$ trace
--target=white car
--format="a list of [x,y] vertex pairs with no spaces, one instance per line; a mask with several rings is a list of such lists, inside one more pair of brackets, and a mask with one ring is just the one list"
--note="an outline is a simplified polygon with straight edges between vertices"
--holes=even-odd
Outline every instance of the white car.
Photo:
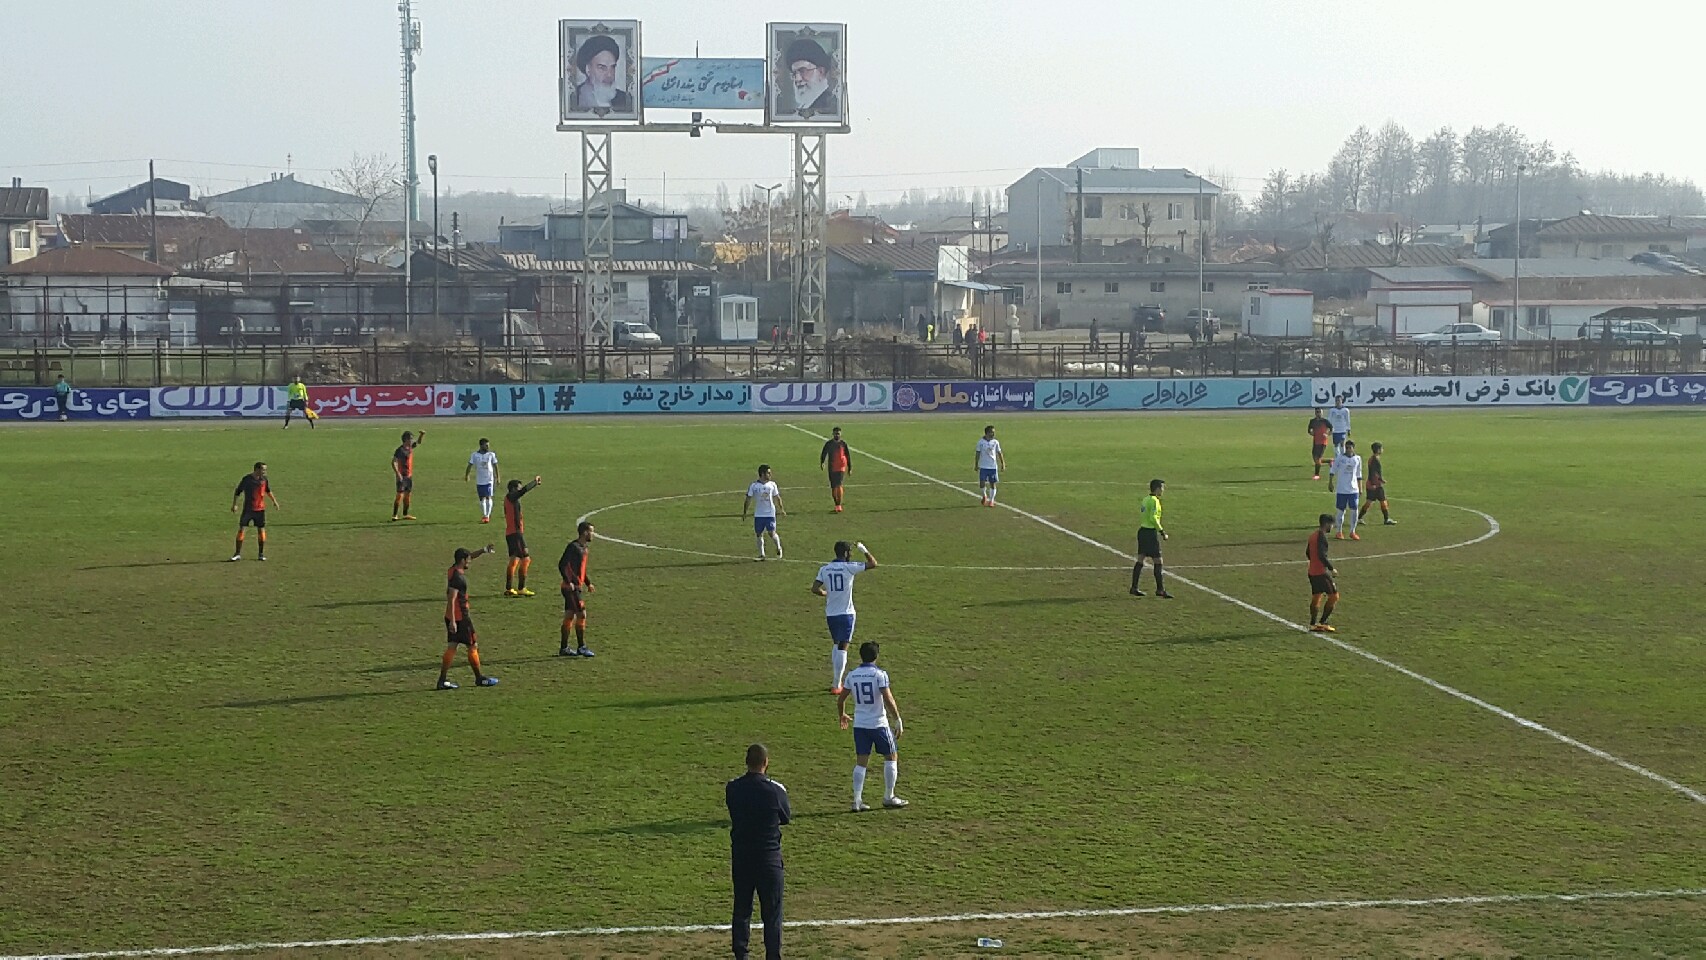
[[615,346],[644,348],[662,346],[662,338],[646,324],[636,321],[617,321],[612,324],[613,342]]
[[1443,326],[1432,332],[1414,335],[1409,339],[1413,342],[1423,344],[1480,343],[1495,343],[1501,340],[1500,332],[1475,323],[1451,323]]

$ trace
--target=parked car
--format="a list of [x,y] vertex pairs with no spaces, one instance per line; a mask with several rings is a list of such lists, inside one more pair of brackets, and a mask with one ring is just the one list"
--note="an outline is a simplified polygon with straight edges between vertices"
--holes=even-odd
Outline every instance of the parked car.
[[1138,330],[1149,332],[1163,332],[1166,316],[1165,311],[1158,305],[1139,305],[1134,311],[1134,323]]
[[1500,332],[1475,323],[1452,323],[1444,325],[1433,332],[1414,335],[1410,338],[1411,342],[1427,345],[1466,343],[1498,343],[1501,339]]
[[[1642,345],[1676,347],[1681,345],[1681,336],[1665,330],[1650,321],[1627,320],[1611,322],[1610,328],[1612,342],[1619,346]],[[1598,339],[1603,336],[1604,326],[1596,328],[1590,325],[1587,339]]]
[[644,323],[636,321],[617,321],[611,326],[614,346],[644,348],[662,346],[663,341],[660,336]]

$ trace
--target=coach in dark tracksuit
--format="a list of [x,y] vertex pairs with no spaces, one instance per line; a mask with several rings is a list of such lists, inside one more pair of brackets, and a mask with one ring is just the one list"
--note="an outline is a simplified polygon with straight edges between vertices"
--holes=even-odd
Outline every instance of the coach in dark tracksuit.
[[768,753],[762,744],[752,744],[746,752],[747,774],[726,784],[726,802],[731,822],[730,833],[734,902],[731,928],[732,948],[736,960],[747,960],[753,895],[758,894],[764,930],[766,960],[781,960],[782,909],[784,870],[781,849],[781,826],[789,823],[791,816],[787,792],[782,784],[767,777]]

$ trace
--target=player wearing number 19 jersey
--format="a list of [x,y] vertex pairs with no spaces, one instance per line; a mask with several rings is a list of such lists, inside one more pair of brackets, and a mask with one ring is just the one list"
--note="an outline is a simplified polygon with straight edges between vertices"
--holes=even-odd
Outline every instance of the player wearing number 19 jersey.
[[858,574],[878,567],[876,559],[862,542],[855,545],[865,558],[864,562],[853,561],[850,554],[854,548],[845,541],[837,541],[834,546],[835,560],[821,567],[811,587],[812,594],[826,597],[826,621],[833,645],[831,693],[838,694],[843,692],[842,678],[846,671],[847,649],[853,637],[856,615],[853,600],[853,584]]
[[[884,756],[884,807],[903,808],[909,803],[894,794],[898,776],[898,753],[896,743],[903,732],[903,724],[890,685],[888,674],[876,665],[880,645],[867,641],[860,646],[862,664],[847,675],[845,688],[836,701],[840,726],[845,730],[850,723],[844,704],[851,695],[856,708],[852,720],[857,763],[853,772],[853,812],[868,810],[862,799],[869,758],[873,750]],[[893,727],[891,732],[888,717],[892,713]]]

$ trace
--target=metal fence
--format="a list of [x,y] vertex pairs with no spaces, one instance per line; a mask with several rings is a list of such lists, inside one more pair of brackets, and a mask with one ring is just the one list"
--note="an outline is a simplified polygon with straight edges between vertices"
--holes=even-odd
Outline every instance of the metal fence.
[[747,345],[681,345],[634,349],[588,346],[583,350],[567,339],[538,338],[543,346],[492,347],[470,342],[326,344],[174,347],[162,339],[149,344],[68,347],[52,344],[0,351],[0,384],[47,385],[61,375],[79,386],[135,386],[277,384],[299,375],[310,383],[545,382],[654,380],[691,381],[992,379],[1260,376],[1649,374],[1705,372],[1699,347],[1626,347],[1594,341],[1553,341],[1435,346],[1234,338],[1208,343],[1137,341],[1123,334],[1094,347],[1086,342],[973,345],[961,348],[898,337]]

